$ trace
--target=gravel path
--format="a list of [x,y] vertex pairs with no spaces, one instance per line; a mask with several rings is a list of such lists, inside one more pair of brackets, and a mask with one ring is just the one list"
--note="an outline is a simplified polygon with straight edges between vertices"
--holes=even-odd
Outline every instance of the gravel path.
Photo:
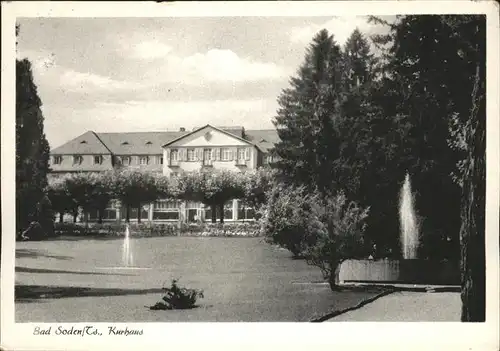
[[363,307],[340,315],[327,321],[328,322],[353,321],[360,321],[375,322],[380,321],[403,322],[417,322],[434,321],[459,322],[461,307],[460,293],[445,292],[439,293],[411,292],[401,291],[382,297]]

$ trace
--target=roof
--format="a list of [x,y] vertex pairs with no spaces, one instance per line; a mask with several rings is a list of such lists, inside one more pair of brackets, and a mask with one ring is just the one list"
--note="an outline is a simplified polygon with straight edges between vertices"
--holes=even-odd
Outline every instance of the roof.
[[152,154],[158,154],[162,153],[162,146],[167,143],[189,133],[185,131],[184,132],[178,131],[176,132],[173,131],[169,132],[142,132],[120,133],[99,133],[99,136],[103,142],[107,145],[112,152],[117,155],[129,155]]
[[276,130],[272,129],[266,129],[264,130],[245,130],[245,135],[246,139],[255,144],[261,150],[266,153],[267,153],[269,149],[273,148],[275,144],[279,141],[279,137]]
[[[208,126],[208,125],[192,131],[141,132],[111,133],[95,133],[91,131],[87,132],[76,138],[52,150],[50,154],[102,154],[129,155],[156,155],[162,153],[162,146],[169,144],[178,139]],[[279,140],[276,130],[272,129],[260,130],[246,130],[241,127],[223,127],[225,128],[211,127],[255,145],[265,153]]]
[[224,130],[217,127],[212,126],[208,123],[207,125],[194,129],[190,132],[189,132],[184,135],[178,137],[162,145],[164,147],[184,138],[206,128],[212,128],[225,134],[227,134],[231,136],[247,143],[253,144],[253,143],[243,137],[243,128],[233,129],[228,129]]
[[110,154],[111,152],[98,136],[97,134],[92,131],[89,131],[85,133],[52,150],[51,149],[51,154]]

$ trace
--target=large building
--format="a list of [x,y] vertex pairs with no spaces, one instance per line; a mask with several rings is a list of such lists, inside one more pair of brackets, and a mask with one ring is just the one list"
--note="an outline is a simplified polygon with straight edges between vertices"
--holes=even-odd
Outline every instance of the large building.
[[[56,177],[62,174],[78,172],[99,172],[116,169],[129,168],[136,168],[152,172],[162,173],[167,176],[174,176],[184,172],[190,172],[206,169],[224,169],[239,172],[264,166],[272,160],[270,151],[278,139],[277,130],[246,130],[242,127],[215,127],[207,125],[187,132],[183,127],[179,131],[171,132],[97,133],[89,131],[52,150],[50,159],[51,177]],[[141,219],[158,222],[203,220],[211,217],[210,209],[199,203],[158,200],[153,203],[144,204],[141,209]],[[225,204],[224,213],[217,213],[217,218],[223,215],[225,221],[251,220],[254,216],[253,209],[244,207],[238,200],[232,200]],[[117,202],[113,201],[103,215],[103,221],[119,221],[125,218],[125,210]],[[90,221],[96,220],[99,215],[95,212],[84,214]],[[130,219],[135,221],[138,216],[137,209],[130,209]]]

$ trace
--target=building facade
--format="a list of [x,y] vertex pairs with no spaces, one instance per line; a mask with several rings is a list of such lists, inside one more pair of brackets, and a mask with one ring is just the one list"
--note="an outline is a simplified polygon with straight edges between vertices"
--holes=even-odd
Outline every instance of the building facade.
[[[272,160],[271,150],[278,139],[276,130],[246,130],[242,127],[216,127],[208,125],[188,131],[183,128],[175,132],[100,133],[89,131],[51,151],[50,162],[51,172],[49,177],[58,177],[67,173],[84,172],[101,172],[115,169],[134,168],[163,174],[170,177],[184,173],[204,170],[219,169],[241,172],[268,165]],[[141,221],[166,222],[181,221],[190,222],[203,221],[211,216],[210,209],[197,202],[175,201],[160,198],[156,202],[143,204],[141,208]],[[215,213],[218,220],[222,215],[225,221],[237,221],[254,220],[254,210],[244,206],[239,200],[232,200],[225,204],[223,213]],[[112,201],[103,214],[103,220],[107,222],[120,221],[126,217],[125,209],[116,201]],[[95,221],[99,214],[95,211],[81,216],[80,221],[86,216],[89,221]],[[130,209],[129,217],[131,221],[136,221],[138,216],[137,209]]]

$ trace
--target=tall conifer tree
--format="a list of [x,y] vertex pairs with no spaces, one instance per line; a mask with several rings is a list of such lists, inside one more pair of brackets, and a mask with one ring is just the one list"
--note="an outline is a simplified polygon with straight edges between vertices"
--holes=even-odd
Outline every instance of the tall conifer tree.
[[[53,219],[47,208],[48,204],[44,192],[47,185],[47,174],[49,170],[49,145],[44,133],[44,120],[41,109],[41,102],[34,81],[30,62],[26,59],[16,60],[16,229],[18,233],[27,227],[31,221],[39,221],[45,231],[50,232]],[[20,28],[16,27],[16,35]]]
[[284,180],[290,183],[298,185],[305,185],[310,188],[319,188],[324,194],[336,188],[335,178],[331,176],[335,167],[334,163],[338,154],[338,143],[334,126],[334,120],[339,108],[338,102],[342,94],[342,60],[340,47],[335,43],[333,36],[323,29],[313,39],[306,52],[304,63],[300,67],[296,76],[291,78],[289,88],[283,90],[278,99],[280,107],[274,121],[281,141],[275,145],[275,151],[280,159],[277,163],[277,167]]

